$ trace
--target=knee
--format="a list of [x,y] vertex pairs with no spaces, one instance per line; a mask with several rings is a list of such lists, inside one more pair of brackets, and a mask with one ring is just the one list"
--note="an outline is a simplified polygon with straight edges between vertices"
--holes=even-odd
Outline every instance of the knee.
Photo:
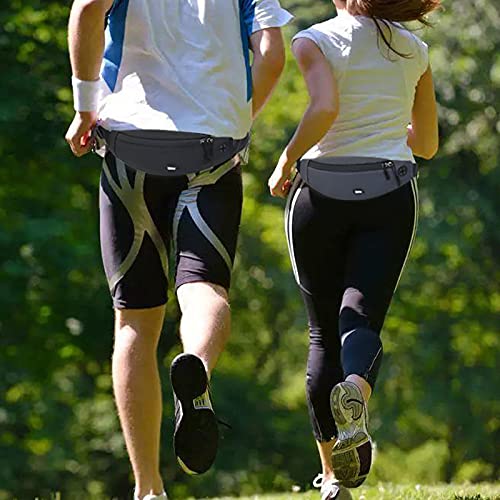
[[366,309],[365,298],[362,292],[355,288],[349,287],[344,293],[340,309],[339,320],[339,325],[340,333],[343,334],[356,328],[364,327],[368,327],[369,323],[368,318],[368,313]]
[[160,335],[163,322],[165,306],[154,307],[156,308],[142,309],[119,309],[115,310],[115,346],[120,345],[133,345],[140,344],[156,346]]
[[180,307],[183,314],[189,313],[190,310],[208,309],[220,315],[230,315],[230,305],[227,290],[223,287],[216,284],[205,282],[195,282],[193,283],[187,283],[181,286],[177,291],[177,295]]

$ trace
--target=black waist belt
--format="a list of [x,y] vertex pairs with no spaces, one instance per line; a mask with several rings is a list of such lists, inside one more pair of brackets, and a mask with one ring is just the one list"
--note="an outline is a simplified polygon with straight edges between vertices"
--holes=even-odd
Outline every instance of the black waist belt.
[[103,139],[109,151],[128,166],[134,169],[143,171],[149,174],[165,176],[180,176],[195,173],[215,167],[228,161],[245,148],[249,142],[249,135],[242,139],[236,139],[225,137],[215,137],[204,134],[173,131],[150,130],[109,131],[101,126],[97,126],[95,132],[98,138]]
[[379,197],[401,187],[418,175],[418,165],[410,161],[399,161],[376,158],[350,157],[330,157],[318,159],[303,159],[298,161],[297,168],[304,182],[312,189],[327,197],[342,200],[364,200]]

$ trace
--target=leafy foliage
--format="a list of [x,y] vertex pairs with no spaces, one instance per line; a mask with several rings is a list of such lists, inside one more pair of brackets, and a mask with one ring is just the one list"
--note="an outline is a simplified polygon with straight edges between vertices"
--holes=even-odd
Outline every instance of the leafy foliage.
[[[72,115],[65,33],[68,7],[64,2],[35,0],[4,0],[0,15],[0,228],[0,498],[46,496],[55,488],[71,498],[125,498],[130,492],[130,472],[112,400],[109,358],[112,344],[112,310],[99,258],[97,202],[98,165],[95,158],[73,159],[62,138]],[[431,58],[440,105],[441,145],[439,157],[422,167],[420,224],[418,238],[383,332],[387,356],[371,409],[373,428],[380,452],[373,478],[404,477],[415,480],[487,480],[498,476],[499,401],[496,368],[499,364],[500,262],[500,232],[496,223],[500,212],[499,133],[500,71],[499,8],[495,0],[456,1],[434,17],[435,27],[420,34],[431,46]],[[201,479],[186,478],[176,467],[170,449],[172,407],[170,390],[166,385],[162,467],[174,498],[288,489],[293,484],[306,485],[319,468],[308,422],[303,383],[307,343],[306,322],[289,264],[282,226],[283,203],[269,198],[265,182],[285,142],[292,133],[308,98],[294,61],[289,57],[284,77],[268,108],[255,125],[251,164],[245,170],[245,200],[242,230],[232,292],[234,334],[213,378],[216,409],[234,428],[224,438],[216,467]],[[327,1],[293,0],[283,2],[300,20],[286,32],[288,37],[299,27],[334,14],[332,5]],[[172,300],[160,347],[164,379],[170,360],[179,349],[176,335],[179,312]]]

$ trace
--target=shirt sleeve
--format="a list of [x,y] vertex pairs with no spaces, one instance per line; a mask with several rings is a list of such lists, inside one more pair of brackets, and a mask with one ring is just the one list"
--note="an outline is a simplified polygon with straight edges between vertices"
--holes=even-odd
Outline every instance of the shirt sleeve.
[[293,17],[288,11],[282,8],[278,0],[240,0],[240,6],[242,18],[247,30],[248,36],[260,30],[276,27],[281,27],[287,24]]
[[309,39],[315,43],[327,59],[332,63],[337,62],[339,56],[345,48],[345,44],[333,33],[325,33],[317,24],[305,30],[301,31],[294,36],[291,43],[300,38],[305,38]]
[[419,77],[426,71],[429,64],[428,45],[422,40],[418,36],[411,32],[407,32],[411,38],[412,43],[411,47],[412,59],[416,65]]
[[301,38],[305,38],[309,39],[315,43],[325,56],[327,56],[327,48],[322,33],[313,27],[299,32],[292,38],[292,43]]
[[419,40],[420,56],[420,61],[421,75],[427,70],[429,63],[428,45],[424,42],[421,40]]

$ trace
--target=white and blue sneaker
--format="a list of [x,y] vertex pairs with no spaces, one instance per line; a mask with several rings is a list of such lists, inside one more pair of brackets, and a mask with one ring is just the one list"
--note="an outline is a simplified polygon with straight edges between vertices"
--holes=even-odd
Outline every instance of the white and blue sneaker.
[[356,384],[345,381],[336,385],[332,390],[330,399],[332,412],[338,431],[338,437],[332,451],[332,466],[336,477],[340,484],[349,488],[356,488],[364,482],[370,470],[372,461],[372,447],[371,438],[368,432],[368,412],[361,392]]
[[313,482],[313,486],[320,489],[321,500],[353,500],[351,494],[348,489],[343,486],[339,483],[337,479],[323,480],[323,474],[318,474]]

